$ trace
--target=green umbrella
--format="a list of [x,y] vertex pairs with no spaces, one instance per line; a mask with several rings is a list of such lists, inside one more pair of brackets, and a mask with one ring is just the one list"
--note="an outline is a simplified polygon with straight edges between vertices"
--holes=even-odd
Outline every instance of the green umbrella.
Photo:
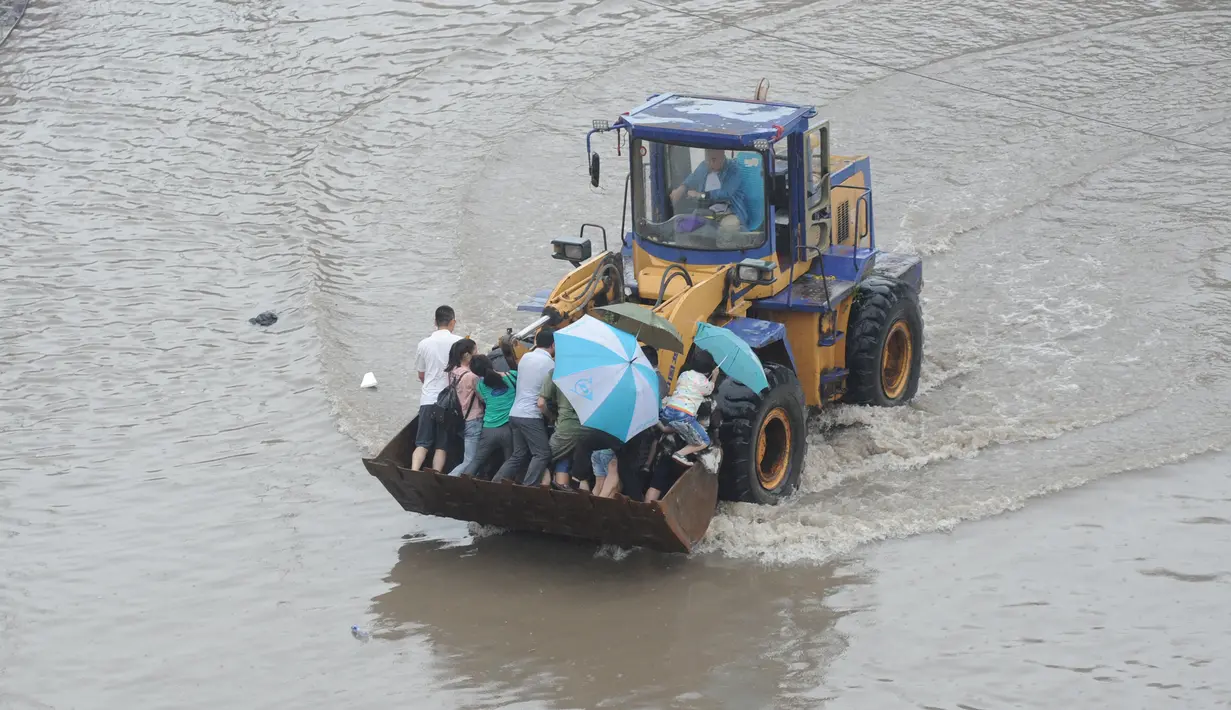
[[655,313],[649,307],[627,302],[595,308],[595,315],[599,317],[615,328],[634,335],[641,342],[656,349],[674,352],[683,352],[683,345],[680,333],[671,322]]

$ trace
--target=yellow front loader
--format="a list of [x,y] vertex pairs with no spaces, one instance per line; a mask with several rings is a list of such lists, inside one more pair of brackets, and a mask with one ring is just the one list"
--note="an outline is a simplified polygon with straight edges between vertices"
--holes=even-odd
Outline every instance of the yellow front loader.
[[[731,329],[759,355],[771,388],[758,394],[731,379],[720,379],[711,403],[698,414],[722,454],[715,474],[698,465],[685,472],[659,502],[641,503],[641,489],[626,490],[627,497],[601,499],[587,494],[468,478],[408,469],[417,422],[412,421],[383,451],[363,462],[407,511],[623,545],[687,552],[703,537],[719,499],[765,504],[779,504],[797,489],[803,474],[808,410],[836,402],[894,407],[912,399],[918,386],[924,341],[921,307],[922,263],[918,257],[878,251],[875,244],[870,161],[866,156],[831,156],[828,125],[812,107],[767,101],[761,86],[754,100],[659,93],[612,122],[597,121],[587,138],[591,183],[600,183],[600,157],[590,149],[593,134],[613,132],[629,160],[625,206],[618,244],[609,244],[604,227],[584,224],[577,237],[553,240],[552,255],[573,265],[555,287],[541,291],[518,309],[539,313],[537,319],[517,332],[508,332],[492,357],[521,357],[541,327],[562,327],[601,306],[621,302],[641,303],[672,323],[683,337],[682,353],[658,352],[658,367],[670,388],[695,355],[691,343],[700,322]],[[648,462],[628,459],[620,466],[642,467]],[[587,234],[602,239],[599,251]]]

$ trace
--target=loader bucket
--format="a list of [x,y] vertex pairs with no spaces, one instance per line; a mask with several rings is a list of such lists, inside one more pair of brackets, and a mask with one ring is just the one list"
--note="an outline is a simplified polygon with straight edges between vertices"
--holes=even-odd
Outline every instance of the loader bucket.
[[[626,547],[644,547],[667,552],[689,552],[703,537],[717,506],[717,477],[698,465],[686,471],[659,502],[647,503],[621,498],[598,498],[586,492],[561,492],[544,487],[497,483],[470,477],[452,477],[427,470],[413,471],[409,469],[418,419],[412,420],[376,457],[362,459],[366,468],[407,511],[480,523],[510,530],[540,532]],[[460,460],[460,450],[450,452],[447,469]]]

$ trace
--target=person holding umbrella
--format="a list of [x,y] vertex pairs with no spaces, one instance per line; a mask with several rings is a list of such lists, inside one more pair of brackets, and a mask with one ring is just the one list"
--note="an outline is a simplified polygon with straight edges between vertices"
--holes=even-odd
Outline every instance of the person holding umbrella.
[[675,393],[666,401],[661,414],[662,419],[684,439],[686,445],[673,455],[675,461],[691,467],[688,455],[708,449],[711,441],[696,419],[696,413],[702,400],[712,394],[716,375],[720,370],[733,380],[757,392],[764,392],[769,386],[762,362],[749,345],[732,330],[702,322],[698,324],[693,343],[695,349],[692,369],[681,373]]
[[[661,398],[658,374],[638,344],[636,336],[586,314],[575,322],[557,332],[555,340],[557,359],[552,378],[554,385],[572,405],[585,432],[575,445],[572,478],[588,479],[592,452],[605,449],[619,450],[657,424]],[[603,487],[602,493],[614,496],[616,480]]]
[[673,460],[690,467],[693,462],[689,456],[707,449],[712,443],[707,433],[697,420],[697,412],[704,399],[713,393],[715,380],[719,371],[711,356],[703,350],[698,350],[694,356],[693,368],[684,371],[680,374],[674,393],[665,399],[659,418],[682,438],[686,445],[672,455]]

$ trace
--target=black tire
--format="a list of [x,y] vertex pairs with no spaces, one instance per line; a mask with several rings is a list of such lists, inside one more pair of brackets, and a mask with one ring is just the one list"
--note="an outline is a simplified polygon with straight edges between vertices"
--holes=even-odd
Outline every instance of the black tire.
[[900,406],[913,398],[918,389],[923,349],[923,319],[917,292],[905,282],[887,277],[873,276],[860,283],[854,297],[847,332],[847,385],[843,401],[854,404],[867,404],[879,406]]
[[805,400],[801,386],[793,370],[768,362],[764,368],[771,387],[763,397],[729,378],[723,380],[714,396],[718,435],[717,441],[722,445],[722,463],[719,470],[719,497],[726,500],[768,504],[777,504],[794,492],[800,484],[807,440]]

